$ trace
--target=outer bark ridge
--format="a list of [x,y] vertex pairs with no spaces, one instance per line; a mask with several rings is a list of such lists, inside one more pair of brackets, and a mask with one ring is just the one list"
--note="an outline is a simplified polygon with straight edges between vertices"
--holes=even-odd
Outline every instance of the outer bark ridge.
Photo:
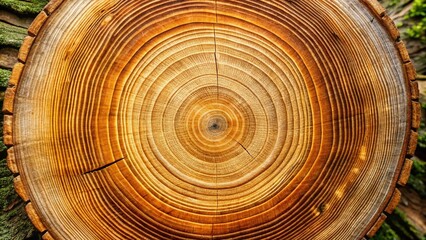
[[[399,52],[400,56],[405,68],[406,80],[408,88],[410,91],[411,107],[411,111],[407,113],[407,114],[412,116],[408,125],[412,128],[408,129],[406,141],[407,143],[407,149],[404,157],[405,161],[402,161],[401,171],[396,183],[398,187],[404,187],[408,180],[413,162],[410,160],[414,155],[417,144],[418,135],[417,131],[420,126],[421,114],[421,107],[419,101],[419,93],[418,84],[416,81],[416,74],[414,66],[411,61],[404,43],[400,40],[400,34],[392,19],[387,15],[386,10],[382,7],[380,3],[375,0],[362,0],[375,16],[377,20],[381,22],[383,26],[387,29],[390,37],[395,41],[395,45]],[[393,193],[389,194],[389,200],[385,209],[375,221],[370,223],[371,228],[366,233],[366,237],[370,238],[374,236],[388,216],[395,210],[401,198],[401,194],[397,187],[395,188]]]
[[17,193],[23,200],[27,204],[25,209],[31,221],[38,231],[42,232],[42,238],[46,240],[53,239],[53,238],[47,230],[33,205],[30,200],[30,197],[22,181],[19,171],[18,164],[15,158],[13,136],[13,108],[16,90],[28,56],[35,38],[46,20],[56,9],[62,2],[62,0],[52,0],[45,6],[43,10],[34,20],[28,29],[28,36],[25,38],[18,55],[18,62],[14,65],[7,89],[5,93],[5,98],[2,111],[4,115],[4,126],[3,131],[4,135],[3,139],[4,143],[8,148],[7,164],[12,173],[15,175],[14,186]]
[[[386,13],[384,8],[375,0],[359,0],[368,7],[375,17],[372,21],[377,20],[387,29],[389,37],[394,41],[395,47],[399,52],[401,61],[403,62],[407,88],[410,95],[411,104],[407,109],[408,122],[404,148],[397,172],[398,177],[393,180],[393,188],[387,195],[386,199],[381,206],[382,212],[378,212],[368,225],[363,234],[366,239],[371,238],[376,232],[389,214],[391,214],[396,207],[400,199],[401,194],[397,187],[402,187],[407,183],[412,164],[411,158],[414,154],[417,142],[417,130],[420,124],[420,110],[418,86],[416,80],[416,75],[415,70],[406,50],[404,43],[400,40],[399,33],[393,22]],[[27,204],[26,210],[30,219],[38,230],[43,233],[43,239],[54,239],[46,225],[37,207],[37,201],[31,197],[32,195],[22,179],[20,175],[20,163],[15,158],[13,133],[14,121],[14,106],[15,94],[29,54],[40,30],[46,21],[62,3],[62,0],[52,0],[36,18],[28,30],[28,35],[25,39],[19,53],[19,62],[14,66],[7,90],[5,94],[5,99],[3,108],[4,118],[4,143],[9,148],[7,162],[10,169],[16,176],[14,182],[15,189],[18,194]],[[91,175],[108,168],[118,163],[123,162],[124,158],[121,158],[113,162],[83,173],[83,175]],[[219,74],[220,61],[216,44],[216,26],[214,29],[215,47],[214,56],[216,68],[216,74]],[[240,141],[234,140],[252,159],[256,159],[256,154],[252,154]],[[316,210],[321,214],[327,211],[327,203],[321,202]],[[219,76],[217,78],[217,93],[219,93]],[[215,237],[213,229],[211,237]],[[217,25],[217,8],[216,10],[216,23]],[[216,130],[216,125],[213,126],[213,130]],[[334,33],[335,38],[340,37]]]

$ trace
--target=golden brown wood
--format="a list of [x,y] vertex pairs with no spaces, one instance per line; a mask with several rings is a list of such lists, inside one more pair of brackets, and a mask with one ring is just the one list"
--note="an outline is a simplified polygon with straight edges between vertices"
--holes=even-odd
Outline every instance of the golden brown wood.
[[10,87],[6,89],[4,96],[5,96],[5,101],[4,99],[2,111],[5,114],[9,114],[13,113],[13,107],[16,90],[16,88],[14,87]]
[[385,15],[386,11],[384,7],[376,0],[362,0],[371,10],[376,16],[376,17],[381,18]]
[[411,81],[415,81],[416,79],[416,72],[414,66],[411,62],[405,64],[407,79],[409,79]]
[[281,1],[227,0],[195,1],[143,1],[139,0],[107,1],[75,1],[52,1],[30,26],[28,39],[20,53],[22,64],[16,66],[10,84],[17,87],[15,97],[6,97],[13,107],[6,107],[5,128],[5,141],[14,146],[12,159],[19,170],[17,190],[30,201],[27,208],[30,217],[45,239],[281,239],[360,239],[373,236],[386,217],[382,212],[390,212],[395,208],[399,192],[394,185],[407,182],[411,162],[403,157],[414,154],[418,124],[418,94],[414,69],[396,28],[381,6],[374,0]]
[[412,97],[411,95],[412,100],[418,100],[420,95],[418,82],[414,81],[412,82],[411,83],[411,91]]
[[367,238],[368,237],[370,238],[374,236],[377,231],[378,231],[385,220],[386,220],[387,216],[385,214],[381,214],[377,221],[376,221],[374,225],[367,234]]
[[20,49],[18,56],[19,61],[23,62],[24,63],[26,62],[27,56],[28,54],[34,39],[34,37],[28,36],[26,36]]
[[15,64],[12,71],[11,76],[9,80],[9,86],[16,86],[21,76],[23,70],[24,64],[19,62]]
[[413,102],[412,105],[412,128],[414,129],[418,129],[420,127],[421,113],[421,104],[418,102]]
[[386,15],[382,18],[383,22],[383,23],[388,31],[392,39],[395,41],[399,39],[400,35],[399,31],[396,26],[391,17],[390,17]]
[[14,187],[18,195],[26,202],[28,202],[30,200],[28,195],[25,189],[24,185],[22,181],[21,176],[16,176],[18,177],[14,178],[13,185],[14,183]]
[[43,234],[42,239],[45,240],[55,240],[51,235],[49,232],[45,232],[47,233]]
[[398,184],[401,186],[405,186],[408,181],[410,174],[413,163],[413,161],[409,159],[407,159],[404,164],[399,178]]
[[13,174],[17,174],[19,173],[14,152],[14,148],[12,147],[7,150],[7,163],[8,167]]
[[28,34],[31,36],[36,36],[41,28],[48,17],[46,13],[47,12],[42,11],[34,20],[32,24],[29,26],[28,30]]
[[392,197],[385,210],[386,213],[391,214],[395,209],[399,203],[401,198],[401,192],[397,189],[396,188]]
[[413,131],[411,131],[410,138],[408,144],[407,156],[414,156],[414,155],[418,140],[418,133]]
[[3,143],[7,146],[12,146],[13,144],[13,139],[12,141],[13,136],[12,135],[12,131],[13,117],[9,115],[5,115],[4,117],[3,124]]
[[402,60],[405,64],[406,63],[410,62],[410,58],[407,50],[405,45],[403,41],[398,41],[396,44]]
[[42,221],[38,215],[32,203],[31,202],[27,204],[25,208],[26,211],[30,220],[36,228],[38,230],[41,232],[45,232],[46,230],[46,228],[42,222]]
[[45,7],[44,9],[49,16],[51,14],[59,7],[63,0],[51,0]]

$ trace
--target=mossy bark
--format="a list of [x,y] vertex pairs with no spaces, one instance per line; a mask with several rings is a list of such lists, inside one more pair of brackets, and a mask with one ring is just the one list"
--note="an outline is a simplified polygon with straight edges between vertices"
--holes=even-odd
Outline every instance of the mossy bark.
[[10,77],[11,73],[11,71],[6,69],[1,69],[0,67],[0,88],[4,88],[3,89],[7,87],[8,81]]
[[9,24],[8,23],[0,22],[0,46],[5,47],[19,48],[22,44],[23,39],[27,34],[27,30],[21,27],[17,27]]
[[[2,107],[3,99],[8,80],[11,74],[11,70],[13,63],[11,65],[11,59],[17,59],[17,51],[21,45],[24,37],[27,35],[27,30],[28,22],[37,15],[48,1],[46,0],[28,0],[24,1],[14,0],[0,0],[0,94],[0,108]],[[25,204],[16,194],[13,187],[13,174],[8,170],[6,162],[6,148],[1,141],[2,137],[2,131],[0,131],[0,205],[1,209],[0,216],[0,239],[7,240],[40,239],[40,235],[31,223],[28,218],[24,208]],[[0,127],[2,130],[2,123],[3,117],[0,113]]]
[[400,30],[402,39],[406,42],[407,48],[419,74],[423,76],[426,75],[426,0],[379,0],[387,9],[389,14],[395,22],[397,26]]
[[417,34],[411,34],[410,31],[417,28],[422,25],[422,22],[426,22],[426,15],[424,8],[426,9],[426,0],[381,0],[380,2],[385,6],[389,14],[393,19],[401,32],[401,38],[405,42],[410,55],[416,67],[421,93],[422,113],[422,122],[419,130],[419,142],[416,153],[417,157],[413,159],[414,162],[410,178],[406,187],[402,192],[403,196],[400,205],[393,214],[388,217],[385,223],[373,239],[380,240],[398,240],[413,239],[417,240],[426,239],[425,222],[423,221],[426,217],[426,123],[426,94],[424,86],[426,86],[424,76],[426,73],[426,25],[419,29]]
[[0,9],[3,9],[12,12],[21,16],[36,16],[47,3],[49,1],[43,0],[0,0]]

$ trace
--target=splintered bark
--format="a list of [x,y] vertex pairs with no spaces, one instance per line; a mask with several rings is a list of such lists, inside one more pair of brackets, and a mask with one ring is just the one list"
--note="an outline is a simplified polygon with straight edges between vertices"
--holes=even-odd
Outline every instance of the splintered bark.
[[12,74],[4,105],[5,121],[4,141],[9,148],[9,166],[16,171],[15,189],[28,204],[26,209],[30,218],[46,239],[213,239],[351,239],[371,237],[396,206],[401,195],[396,186],[406,184],[410,169],[410,158],[415,150],[420,113],[415,71],[393,22],[376,0],[276,1],[240,0],[184,1],[136,0],[116,1],[56,0],[49,3],[30,27]]

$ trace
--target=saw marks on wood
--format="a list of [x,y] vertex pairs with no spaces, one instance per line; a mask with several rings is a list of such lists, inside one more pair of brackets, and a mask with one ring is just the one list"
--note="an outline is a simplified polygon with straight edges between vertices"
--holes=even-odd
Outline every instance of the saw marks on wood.
[[[76,1],[52,1],[29,28],[28,44],[24,45],[12,77],[5,111],[8,115],[5,136],[12,147],[9,165],[19,173],[15,184],[29,203],[29,214],[46,239],[118,239],[158,238],[167,239],[353,239],[372,235],[386,216],[396,205],[395,183],[403,183],[410,169],[404,161],[415,145],[416,109],[411,99],[417,99],[410,61],[397,31],[379,5],[372,1],[250,1],[139,1]],[[402,168],[404,179],[399,179]]]

